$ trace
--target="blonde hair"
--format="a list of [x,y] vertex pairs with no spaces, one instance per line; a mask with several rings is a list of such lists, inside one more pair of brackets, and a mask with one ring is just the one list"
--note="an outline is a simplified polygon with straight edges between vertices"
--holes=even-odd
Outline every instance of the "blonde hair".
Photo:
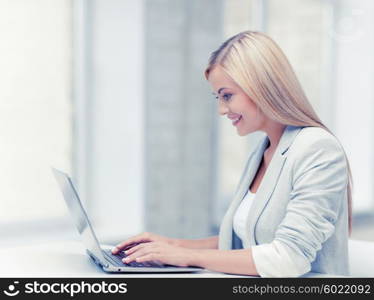
[[[211,54],[208,65],[204,73],[207,80],[211,70],[218,65],[236,82],[266,116],[273,120],[285,125],[302,126],[310,126],[323,128],[335,136],[322,122],[317,115],[306,97],[293,69],[283,52],[275,42],[269,37],[263,33],[255,31],[243,31],[225,41],[218,49]],[[350,236],[352,229],[352,193],[353,183],[350,165],[346,154],[342,146],[342,148],[346,159],[348,170],[347,199],[348,197],[348,228]]]

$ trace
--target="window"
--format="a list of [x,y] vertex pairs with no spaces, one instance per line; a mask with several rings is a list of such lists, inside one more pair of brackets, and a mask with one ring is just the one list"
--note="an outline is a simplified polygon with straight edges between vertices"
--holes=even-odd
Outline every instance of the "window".
[[0,34],[2,38],[0,61],[0,80],[1,84],[0,95],[0,178],[1,184],[0,199],[0,218],[3,225],[61,217],[65,212],[65,204],[59,200],[59,192],[50,169],[51,165],[71,172],[71,142],[72,138],[71,125],[71,34],[70,27],[71,12],[70,1],[45,1],[0,1]]

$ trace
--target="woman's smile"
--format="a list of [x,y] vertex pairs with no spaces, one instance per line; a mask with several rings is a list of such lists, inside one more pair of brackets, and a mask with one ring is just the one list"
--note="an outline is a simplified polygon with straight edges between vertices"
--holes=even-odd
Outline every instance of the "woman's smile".
[[232,121],[232,125],[235,126],[241,121],[242,117],[242,115],[238,114],[231,114],[233,115],[228,115],[228,118]]
[[242,120],[242,116],[240,116],[240,117],[234,120],[233,120],[232,124],[235,126],[237,126],[238,123]]

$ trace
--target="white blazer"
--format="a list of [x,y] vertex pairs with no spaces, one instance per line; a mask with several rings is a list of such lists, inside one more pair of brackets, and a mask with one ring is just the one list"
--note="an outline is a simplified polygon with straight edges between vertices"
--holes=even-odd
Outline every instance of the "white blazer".
[[[298,277],[310,271],[318,273],[337,275],[349,275],[348,252],[348,214],[347,195],[348,171],[343,149],[335,137],[323,128],[287,126],[284,131],[260,185],[246,221],[247,234],[245,238],[247,243],[251,245],[253,260],[261,277]],[[219,249],[225,250],[242,248],[242,242],[233,230],[233,216],[256,174],[269,140],[265,135],[250,154],[238,187],[220,226],[219,239]]]

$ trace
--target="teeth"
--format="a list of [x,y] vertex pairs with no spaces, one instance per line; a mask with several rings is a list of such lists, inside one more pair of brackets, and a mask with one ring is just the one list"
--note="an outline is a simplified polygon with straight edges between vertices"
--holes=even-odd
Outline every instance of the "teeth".
[[241,117],[240,115],[238,118],[233,120],[234,122],[238,121]]

